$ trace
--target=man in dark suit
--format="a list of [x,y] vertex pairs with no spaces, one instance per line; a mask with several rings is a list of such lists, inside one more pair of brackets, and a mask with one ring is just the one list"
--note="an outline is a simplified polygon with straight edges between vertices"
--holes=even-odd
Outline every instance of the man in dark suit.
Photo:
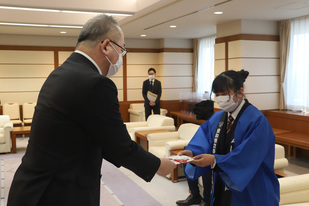
[[156,173],[163,176],[167,175],[175,168],[175,164],[166,159],[160,159],[142,149],[142,147],[131,140],[121,117],[117,95],[117,89],[113,81],[106,77],[114,75],[122,64],[122,57],[128,52],[124,48],[124,35],[117,23],[111,16],[99,15],[88,21],[84,26],[79,37],[75,52],[59,67],[52,72],[45,82],[40,92],[33,119],[29,143],[21,164],[15,174],[10,190],[7,206],[99,206],[101,166],[103,158],[118,167],[122,166],[127,168],[146,181],[150,181]]
[[[160,101],[162,90],[160,81],[155,79],[156,74],[156,70],[154,68],[150,68],[148,71],[149,78],[143,82],[143,86],[142,91],[143,97],[145,101],[144,103],[145,111],[145,117],[146,121],[148,117],[150,114],[151,116],[152,110],[154,114],[160,114],[160,108],[161,106]],[[148,91],[149,91],[157,95],[157,97],[155,101],[149,101],[149,100],[147,96]]]

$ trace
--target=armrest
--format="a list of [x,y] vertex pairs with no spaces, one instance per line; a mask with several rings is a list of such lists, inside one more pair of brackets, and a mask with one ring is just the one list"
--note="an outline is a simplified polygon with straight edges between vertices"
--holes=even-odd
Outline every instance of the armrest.
[[167,157],[170,156],[171,156],[171,150],[185,149],[183,148],[186,147],[190,141],[190,139],[185,139],[187,140],[182,140],[170,141],[165,143],[165,148]]
[[13,128],[13,123],[12,122],[8,122],[4,124],[4,129],[9,129],[10,132]]
[[179,133],[177,132],[166,132],[162,133],[156,133],[148,134],[147,137],[148,141],[152,141],[166,139],[170,139],[170,141],[179,139]]
[[130,114],[141,115],[143,114],[143,111],[139,110],[128,109],[128,111]]
[[187,140],[182,140],[170,141],[165,144],[166,148],[170,150],[173,150],[184,149],[184,147],[186,147],[190,141],[190,139],[185,139]]
[[179,136],[178,132],[167,132],[163,133],[155,133],[149,134],[147,135],[147,139],[149,143],[149,147],[158,146],[164,146],[166,142],[176,140],[180,137]]
[[146,121],[143,121],[139,122],[125,122],[125,124],[127,128],[140,127],[147,127],[148,125]]
[[280,184],[280,205],[298,203],[304,203],[309,202],[309,198],[308,194],[309,190],[309,174],[305,174],[301,175],[298,175],[289,177],[281,178],[278,179]]

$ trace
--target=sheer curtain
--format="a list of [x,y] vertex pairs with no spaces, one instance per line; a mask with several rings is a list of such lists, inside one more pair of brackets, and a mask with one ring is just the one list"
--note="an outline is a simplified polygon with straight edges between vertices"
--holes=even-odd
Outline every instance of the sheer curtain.
[[307,113],[309,112],[309,15],[304,17],[298,18],[291,20],[291,24],[290,27],[291,31],[290,36],[290,50],[288,58],[286,70],[285,89],[285,98],[287,109],[296,110],[301,110]]
[[195,78],[196,92],[199,93],[203,93],[206,91],[210,92],[212,84],[212,82],[214,78],[214,47],[216,35],[212,35],[212,36],[205,37],[198,39],[197,54],[197,65],[195,73]]

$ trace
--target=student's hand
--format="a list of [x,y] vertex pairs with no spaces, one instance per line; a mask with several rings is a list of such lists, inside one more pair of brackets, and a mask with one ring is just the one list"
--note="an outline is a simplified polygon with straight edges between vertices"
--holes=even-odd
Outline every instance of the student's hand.
[[150,107],[151,106],[155,106],[156,105],[155,102],[149,102]]
[[179,156],[183,155],[191,157],[193,157],[193,155],[192,151],[188,150],[182,150],[184,151],[180,151],[178,154]]
[[157,174],[161,176],[165,176],[171,173],[177,166],[175,163],[165,158],[160,158],[161,162],[160,166],[157,172]]
[[215,156],[210,154],[201,154],[193,157],[194,160],[189,163],[194,164],[201,167],[205,167],[213,164],[215,160]]

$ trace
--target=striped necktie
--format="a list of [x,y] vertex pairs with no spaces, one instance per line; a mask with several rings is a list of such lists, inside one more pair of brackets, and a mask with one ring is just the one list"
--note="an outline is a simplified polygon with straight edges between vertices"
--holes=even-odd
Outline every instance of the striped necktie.
[[231,116],[233,115],[229,115],[227,123],[227,127],[226,134],[228,134],[231,128],[232,124],[234,120],[235,119]]

